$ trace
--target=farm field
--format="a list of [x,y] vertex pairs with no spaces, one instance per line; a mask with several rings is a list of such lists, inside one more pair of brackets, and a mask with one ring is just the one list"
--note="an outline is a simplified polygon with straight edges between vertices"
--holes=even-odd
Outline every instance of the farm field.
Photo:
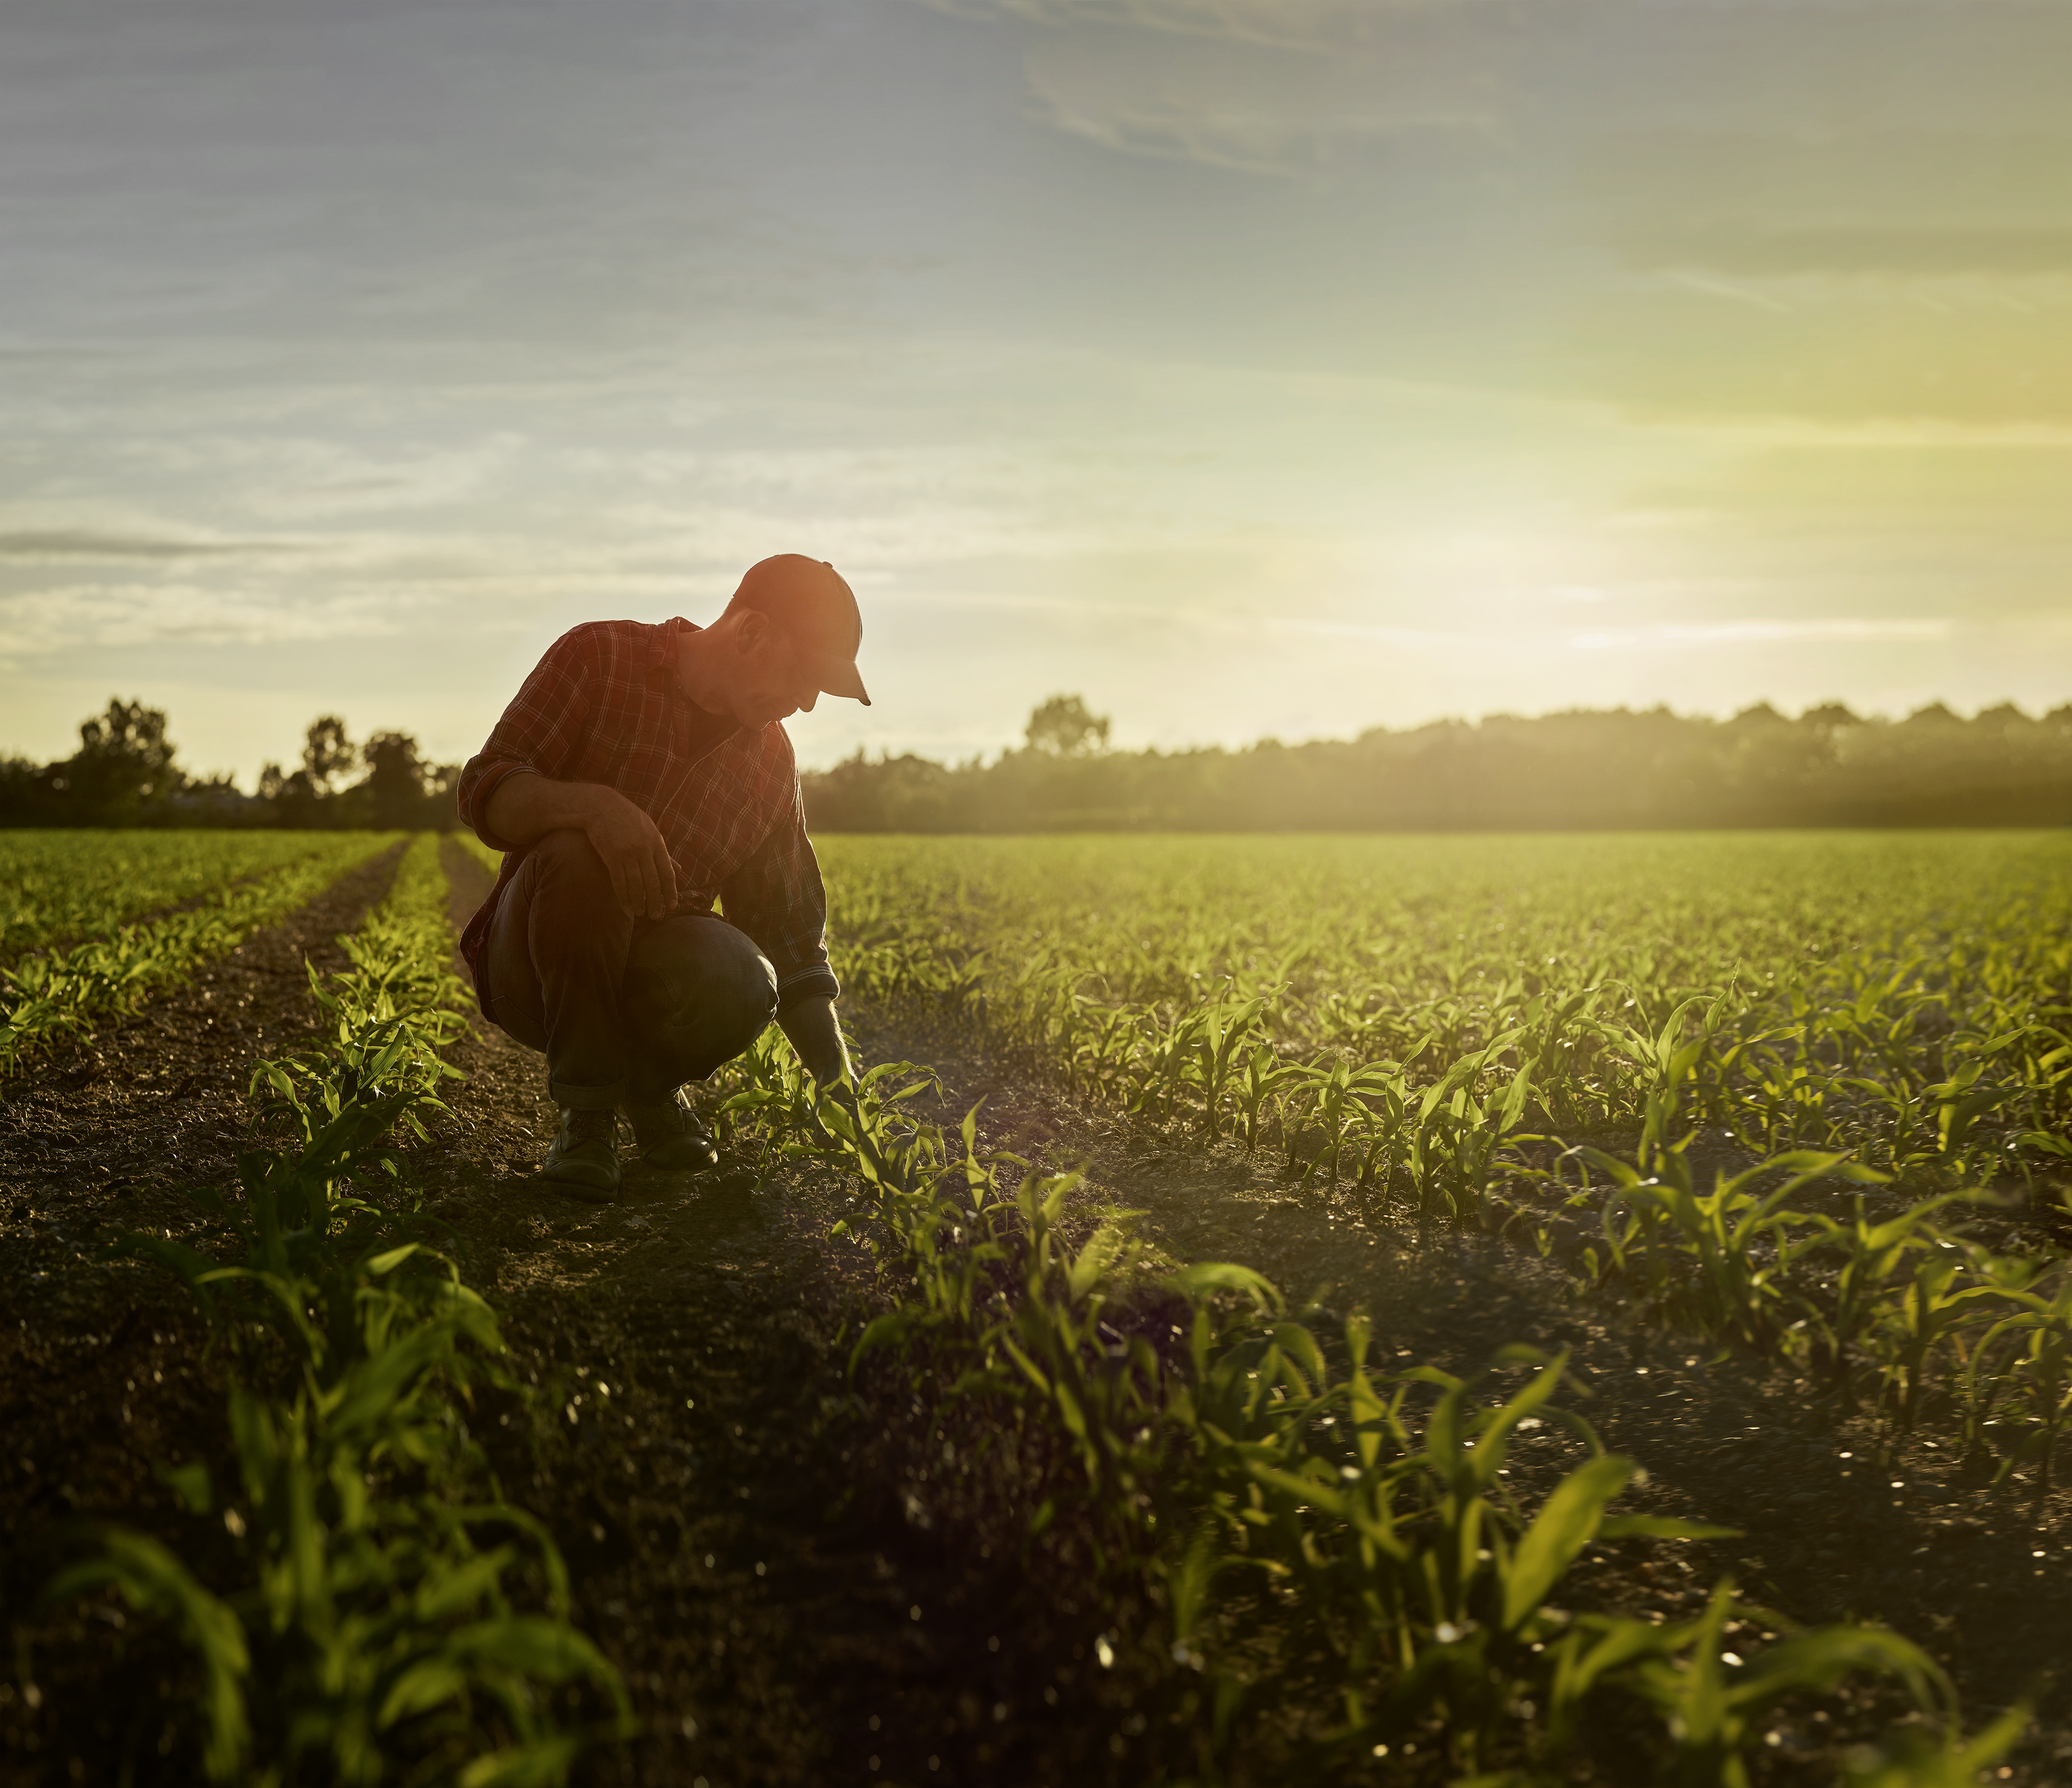
[[[319,833],[68,830],[10,831],[0,851],[0,964],[31,950],[99,937],[153,912],[171,908],[239,881],[307,859],[330,860],[342,847],[339,835]],[[342,846],[349,854],[356,842],[348,838]]]
[[[0,1072],[15,1066],[61,1039],[88,1037],[96,1021],[128,1011],[311,897],[349,867],[372,855],[390,840],[371,833],[306,835],[289,848],[273,840],[263,849],[238,833],[201,834],[172,839],[146,834],[13,833],[0,872],[17,933],[43,944],[0,969]],[[84,937],[64,948],[64,939],[84,927]]]
[[[306,1748],[309,1779],[369,1779],[369,1755],[439,1779],[759,1782],[1938,1782],[2063,1779],[2072,1719],[2034,1665],[2072,1643],[2059,1442],[2072,1411],[2072,1296],[2062,1267],[2072,1077],[2072,840],[2033,833],[1416,838],[826,839],[835,958],[865,1073],[853,1098],[816,1102],[775,1032],[705,1094],[728,1156],[709,1176],[635,1175],[615,1206],[572,1205],[533,1176],[552,1124],[536,1059],[464,1015],[450,942],[495,862],[471,840],[341,842],[289,904],[23,1056],[0,1090],[0,1318],[14,1679],[0,1703],[0,1782],[116,1778],[125,1756],[184,1782]],[[202,1276],[217,1264],[298,1283],[314,1329]],[[73,1563],[65,1600],[39,1602],[58,1559]]]
[[[2072,838],[2029,834],[1810,834],[1428,838],[830,840],[839,966],[850,986],[877,995],[984,1005],[994,1028],[1023,1036],[1078,1090],[1131,1106],[1197,1107],[1212,1133],[1269,1100],[1246,1075],[1264,1056],[1352,1067],[1390,1118],[1355,1122],[1367,1178],[1409,1176],[1416,1197],[1436,1195],[1431,1158],[1413,1162],[1394,1106],[1443,1082],[1478,1106],[1483,1091],[1523,1082],[1517,1120],[1571,1135],[1639,1123],[1650,1090],[1673,1077],[1685,1102],[1749,1147],[1844,1147],[1869,1151],[1877,1165],[1988,1172],[2061,1158],[2066,1065],[2055,1057],[2072,966]],[[1704,1044],[1678,1076],[1668,1077],[1664,1032]],[[1962,1081],[1962,1116],[1933,1090]]]

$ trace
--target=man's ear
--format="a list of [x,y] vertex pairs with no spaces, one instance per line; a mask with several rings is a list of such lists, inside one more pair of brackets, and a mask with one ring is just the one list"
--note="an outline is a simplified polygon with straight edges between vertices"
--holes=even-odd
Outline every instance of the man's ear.
[[759,656],[767,646],[771,636],[770,618],[759,610],[743,608],[734,616],[737,650]]

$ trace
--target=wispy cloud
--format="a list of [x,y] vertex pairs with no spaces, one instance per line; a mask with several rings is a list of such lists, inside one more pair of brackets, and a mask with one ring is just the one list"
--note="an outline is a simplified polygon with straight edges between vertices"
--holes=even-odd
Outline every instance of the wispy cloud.
[[284,603],[270,593],[245,595],[201,584],[171,583],[152,584],[78,583],[0,598],[0,661],[41,657],[63,649],[181,643],[307,643],[404,632],[409,621],[392,595],[355,597],[333,593],[321,603]]
[[1667,223],[1627,235],[1619,245],[1628,259],[1639,265],[1710,270],[1733,275],[1770,278],[1821,274],[1942,279],[1976,275],[2021,278],[2072,274],[2072,225],[1963,225],[1934,221],[1876,227],[1843,224],[1796,226],[1733,221],[1710,224]]
[[1412,41],[1385,59],[1323,57],[1268,43],[1201,37],[1190,40],[1075,31],[1031,35],[1022,50],[1032,109],[1052,127],[1116,150],[1278,175],[1307,174],[1363,154],[1391,138],[1413,132],[1486,133],[1498,115],[1484,60]]
[[99,532],[88,529],[0,529],[0,559],[39,562],[85,559],[164,561],[263,554],[295,550],[302,543],[294,542],[204,539]]
[[1575,649],[1590,652],[1644,651],[1740,645],[1934,643],[1951,638],[1957,624],[1948,618],[1913,619],[1751,620],[1693,624],[1658,624],[1630,628],[1594,630],[1572,635],[1568,643]]
[[1474,636],[1460,631],[1383,624],[1371,624],[1276,616],[1266,618],[1262,624],[1268,631],[1292,635],[1343,639],[1416,649],[1457,646],[1470,641]]
[[1385,0],[922,0],[937,10],[966,16],[1006,16],[1045,26],[1105,25],[1291,47],[1317,48],[1355,33],[1365,19],[1391,8]]

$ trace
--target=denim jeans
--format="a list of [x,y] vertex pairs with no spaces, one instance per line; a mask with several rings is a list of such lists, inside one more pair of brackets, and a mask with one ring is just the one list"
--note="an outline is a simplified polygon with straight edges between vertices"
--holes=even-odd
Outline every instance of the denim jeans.
[[598,1109],[665,1102],[685,1081],[702,1079],[750,1046],[771,1020],[777,1003],[775,970],[745,933],[715,916],[635,918],[619,904],[608,872],[585,834],[574,830],[550,832],[532,847],[499,900],[482,954],[483,1012],[517,1041],[546,1053],[550,1095],[561,1107]]

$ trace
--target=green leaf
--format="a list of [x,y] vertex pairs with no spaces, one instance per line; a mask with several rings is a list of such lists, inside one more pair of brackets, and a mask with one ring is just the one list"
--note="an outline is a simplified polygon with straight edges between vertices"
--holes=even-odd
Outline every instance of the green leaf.
[[190,1514],[201,1514],[208,1513],[212,1505],[212,1489],[207,1465],[197,1460],[183,1466],[174,1467],[158,1463],[153,1467],[154,1475],[176,1493]]
[[1085,1298],[1108,1273],[1127,1247],[1127,1231],[1119,1224],[1108,1222],[1096,1230],[1070,1265],[1066,1279],[1068,1295],[1075,1304]]
[[456,1780],[459,1788],[542,1788],[562,1783],[582,1746],[579,1736],[563,1734],[475,1757],[463,1767]]
[[1637,1469],[1634,1460],[1615,1455],[1607,1455],[1589,1460],[1561,1480],[1518,1543],[1503,1584],[1502,1622],[1504,1631],[1515,1631],[1544,1601],[1564,1572],[1598,1533],[1606,1504],[1626,1488]]
[[1228,1263],[1202,1263],[1187,1267],[1169,1276],[1166,1283],[1190,1302],[1198,1303],[1215,1291],[1230,1291],[1249,1298],[1258,1310],[1278,1312],[1284,1308],[1284,1301],[1276,1287],[1263,1275],[1250,1268]]
[[53,1605],[104,1584],[116,1588],[134,1610],[172,1620],[183,1640],[199,1657],[204,1671],[203,1710],[208,1727],[203,1761],[212,1782],[230,1782],[241,1779],[243,1758],[251,1740],[242,1684],[251,1667],[245,1634],[236,1613],[200,1584],[180,1560],[158,1541],[127,1530],[109,1527],[101,1533],[102,1555],[60,1572],[43,1592],[43,1601]]

